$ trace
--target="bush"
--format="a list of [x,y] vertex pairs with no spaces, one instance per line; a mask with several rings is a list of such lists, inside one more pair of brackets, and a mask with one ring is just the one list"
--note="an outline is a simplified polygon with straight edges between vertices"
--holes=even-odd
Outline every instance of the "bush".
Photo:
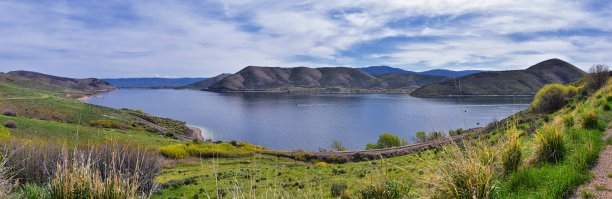
[[371,181],[367,182],[364,187],[359,190],[359,198],[366,199],[396,199],[405,198],[408,193],[410,188],[409,184],[400,182],[401,181],[390,179],[383,173],[372,177]]
[[380,149],[400,146],[407,145],[407,140],[403,139],[400,139],[398,136],[387,133],[384,133],[379,136],[377,143],[375,144],[368,143],[366,146],[366,150],[375,149]]
[[598,127],[598,118],[595,110],[591,109],[587,109],[589,110],[584,111],[581,116],[582,124],[583,128],[590,129],[594,129]]
[[160,147],[160,153],[164,156],[170,158],[176,159],[180,159],[189,157],[189,153],[188,153],[185,145],[183,144],[174,144],[176,145],[172,145],[164,146]]
[[423,131],[418,131],[415,136],[415,141],[419,143],[425,142],[429,139],[428,138],[425,132]]
[[566,86],[559,84],[548,84],[543,87],[539,90],[530,106],[530,110],[534,112],[545,113],[551,113],[565,106],[567,99],[568,99],[576,95],[578,91],[578,88],[571,86]]
[[468,143],[464,143],[466,150],[462,150],[457,144],[452,144],[444,148],[441,157],[442,160],[439,165],[428,168],[430,175],[429,185],[431,194],[434,198],[492,198],[494,193],[495,188],[494,181],[498,167],[497,159],[498,155],[495,150],[485,145],[481,146],[475,146]]
[[508,175],[514,172],[519,168],[521,162],[520,139],[519,141],[520,136],[520,132],[517,128],[513,126],[508,130],[509,138],[504,148],[502,156],[502,166],[504,175]]
[[16,116],[16,114],[12,109],[4,109],[3,111],[3,115],[8,116],[14,116],[12,117]]
[[333,183],[331,187],[331,193],[333,197],[340,197],[347,188],[347,187],[346,183]]
[[4,123],[4,127],[13,129],[16,128],[17,128],[17,126],[16,122],[12,120],[9,120]]
[[609,77],[609,70],[608,66],[604,65],[595,65],[590,68],[590,69],[586,79],[587,79],[586,87],[591,91],[595,91],[606,85],[607,82]]
[[345,151],[346,149],[347,148],[343,145],[342,144],[339,140],[334,140],[332,144],[332,149],[336,150],[337,151]]
[[88,122],[88,124],[95,127],[108,128],[125,129],[129,129],[128,125],[122,122],[113,120],[101,119],[99,120],[93,120]]
[[574,124],[574,119],[573,115],[568,115],[564,117],[563,116],[563,120],[565,127],[569,128],[573,126]]
[[536,140],[535,159],[538,162],[544,162],[555,163],[561,160],[564,156],[566,152],[565,144],[563,138],[561,130],[559,127],[550,124],[542,126],[540,129],[538,129],[535,135]]
[[190,157],[208,158],[215,157],[224,157],[228,158],[235,157],[244,157],[253,155],[256,151],[261,150],[265,150],[265,148],[247,143],[243,142],[235,142],[236,146],[229,143],[224,142],[218,144],[210,143],[206,143],[198,144],[194,143],[188,144],[177,144],[160,147],[160,151],[162,155],[169,158],[178,159]]

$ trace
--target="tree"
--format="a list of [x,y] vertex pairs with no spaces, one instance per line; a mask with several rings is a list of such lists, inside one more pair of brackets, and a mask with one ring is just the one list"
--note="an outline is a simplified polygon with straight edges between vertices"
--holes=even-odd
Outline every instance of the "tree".
[[332,148],[337,151],[344,151],[346,150],[345,146],[343,146],[339,140],[334,140],[332,144]]
[[426,142],[427,140],[427,136],[425,132],[423,131],[418,131],[415,136],[417,142]]
[[384,133],[380,135],[376,144],[369,143],[366,145],[366,149],[380,149],[384,148],[395,147],[405,145],[407,144],[407,140],[403,139],[402,141],[398,136],[387,133]]
[[589,71],[590,72],[587,77],[587,88],[591,90],[591,91],[595,91],[602,87],[606,84],[608,79],[610,75],[609,71],[609,67],[606,65],[599,64],[591,67]]

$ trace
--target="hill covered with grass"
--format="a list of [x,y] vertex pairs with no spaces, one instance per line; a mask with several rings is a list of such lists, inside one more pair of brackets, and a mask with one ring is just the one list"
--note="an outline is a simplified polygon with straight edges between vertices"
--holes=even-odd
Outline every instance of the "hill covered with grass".
[[565,84],[576,81],[583,77],[585,72],[571,64],[559,59],[551,59],[538,63],[523,70],[499,71],[488,71],[448,80],[424,86],[411,93],[411,95],[421,97],[431,97],[460,95],[534,95],[542,86],[552,83],[560,83]]

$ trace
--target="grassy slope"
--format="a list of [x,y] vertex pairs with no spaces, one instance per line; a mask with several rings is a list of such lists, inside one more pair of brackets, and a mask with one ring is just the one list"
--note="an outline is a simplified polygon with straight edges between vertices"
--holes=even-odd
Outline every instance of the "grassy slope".
[[[435,149],[419,154],[415,154],[375,161],[340,164],[330,164],[326,166],[319,166],[315,163],[308,163],[282,158],[263,156],[244,158],[210,159],[186,161],[165,170],[156,180],[167,185],[152,198],[184,197],[188,198],[197,195],[201,197],[209,196],[214,197],[218,193],[225,193],[232,198],[234,193],[243,196],[289,196],[301,198],[331,198],[330,188],[334,183],[345,182],[354,194],[382,170],[392,178],[401,180],[413,184],[412,195],[425,196],[428,192],[426,167],[435,166],[440,157]],[[575,187],[589,179],[586,159],[597,155],[602,145],[601,137],[602,129],[587,130],[580,127],[579,114],[590,107],[597,107],[600,126],[606,126],[612,118],[612,111],[602,109],[604,101],[612,108],[612,100],[607,100],[607,96],[612,94],[612,82],[606,87],[584,101],[575,102],[558,112],[547,116],[529,114],[524,112],[506,120],[511,121],[519,119],[518,127],[527,134],[521,137],[522,143],[521,147],[522,159],[527,161],[534,152],[535,145],[534,130],[546,122],[561,122],[563,117],[576,117],[574,127],[564,131],[568,152],[566,158],[560,163],[553,165],[523,165],[518,172],[508,177],[499,177],[496,181],[498,189],[496,195],[501,198],[560,198],[570,193]],[[477,138],[493,145],[504,142],[506,135],[503,125],[499,130],[483,135]]]
[[[66,97],[65,93],[62,93],[56,89],[48,90],[42,90],[28,84],[22,84],[16,85],[15,82],[0,81],[0,109],[10,109],[16,112],[18,115],[30,118],[60,122],[88,125],[88,122],[102,119],[119,121],[134,129],[154,129],[154,127],[148,122],[139,117],[135,117],[140,113],[128,110],[118,110],[105,107],[82,103],[76,100]],[[149,116],[155,123],[173,134],[185,134],[189,131],[183,122],[170,119]]]

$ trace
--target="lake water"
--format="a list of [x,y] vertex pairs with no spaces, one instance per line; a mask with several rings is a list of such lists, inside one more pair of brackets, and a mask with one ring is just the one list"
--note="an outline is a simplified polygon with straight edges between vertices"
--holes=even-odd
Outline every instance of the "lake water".
[[332,141],[338,139],[349,149],[363,149],[366,143],[376,141],[379,134],[388,132],[410,140],[418,130],[428,131],[439,130],[446,131],[450,129],[484,126],[495,118],[499,120],[528,107],[532,97],[462,97],[425,99],[397,94],[298,94],[276,93],[217,93],[187,90],[155,89],[126,89],[115,91],[90,99],[88,103],[118,108],[140,109],[155,115],[184,121],[191,125],[203,128],[207,136],[211,136],[214,140],[232,140],[245,141],[276,149],[298,149],[317,150],[321,148],[330,148]]

